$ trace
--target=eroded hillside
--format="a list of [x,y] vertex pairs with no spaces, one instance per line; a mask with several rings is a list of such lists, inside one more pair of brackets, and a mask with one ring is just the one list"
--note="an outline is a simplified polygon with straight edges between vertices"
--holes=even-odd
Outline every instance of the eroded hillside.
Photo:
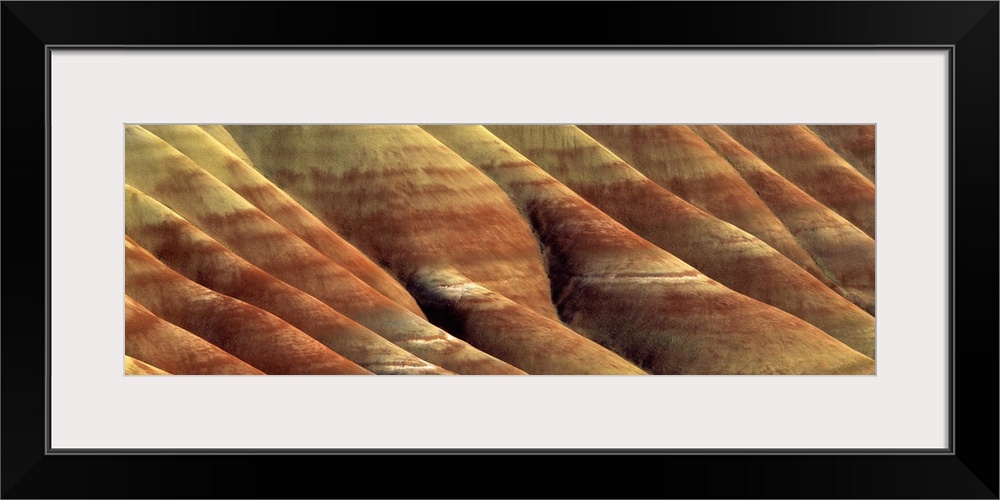
[[874,128],[860,126],[480,125],[130,125],[126,127],[125,215],[126,277],[125,372],[131,374],[873,374],[875,369],[874,266]]

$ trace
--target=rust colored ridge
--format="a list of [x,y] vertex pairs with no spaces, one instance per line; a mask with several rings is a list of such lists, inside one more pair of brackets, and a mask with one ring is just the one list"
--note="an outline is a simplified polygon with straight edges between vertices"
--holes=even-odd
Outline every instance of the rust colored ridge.
[[845,297],[871,314],[875,314],[875,241],[841,216],[813,198],[783,177],[717,126],[698,126],[693,128],[724,156],[758,193],[820,265],[838,284]]
[[427,362],[456,373],[523,374],[520,370],[480,351],[434,326],[373,289],[354,275],[287,230],[160,138],[137,126],[128,126],[126,130],[126,155],[125,182],[165,205],[241,257],[264,271],[314,297],[353,320]]
[[543,316],[532,310],[473,282],[455,270],[439,269],[417,277],[415,289],[433,321],[440,321],[448,329],[479,348],[522,369],[530,374],[571,375],[597,374],[604,375],[642,375],[644,371],[597,343],[573,331],[559,322]]
[[538,246],[531,229],[502,190],[486,176],[417,126],[304,126],[274,127],[236,126],[227,128],[253,159],[257,168],[324,220],[339,228],[343,236],[395,273],[408,287],[414,286],[413,277],[423,269],[455,268],[473,281],[551,319],[557,319]]
[[422,360],[348,318],[321,301],[263,271],[235,254],[166,207],[131,186],[126,185],[125,232],[162,262],[197,283],[265,310],[279,317],[355,363],[376,374],[449,374],[453,373]]
[[190,280],[163,264],[126,235],[125,240],[125,292],[157,316],[197,335],[267,374],[372,374],[366,370],[333,351],[281,319],[263,310],[234,298],[217,293]]
[[125,375],[170,375],[170,373],[149,364],[126,355],[125,358]]
[[[489,126],[489,130],[501,140],[587,201],[630,230],[730,289],[790,313],[808,322],[867,356],[874,356],[874,319],[780,253],[752,235],[693,206],[644,176],[575,126]],[[568,250],[555,257],[550,256],[550,272],[553,262],[568,259],[581,248],[620,244],[605,226],[566,243]],[[549,224],[575,228],[581,225],[577,218],[561,220],[551,215]],[[629,261],[610,250],[604,250],[604,260],[612,264]],[[550,201],[553,210],[560,206],[556,201]],[[552,228],[553,234],[560,234],[563,229]],[[564,281],[576,273],[567,271]],[[539,233],[547,231],[536,223]]]
[[163,126],[148,126],[144,128],[164,140],[284,227],[331,259],[339,264],[376,290],[419,316],[424,317],[415,301],[402,285],[360,251],[337,234],[283,191],[233,153],[198,125],[167,125]]
[[875,125],[813,125],[808,127],[837,153],[874,184],[876,180],[875,176],[876,130]]
[[700,137],[684,125],[596,125],[578,127],[584,132],[651,180],[695,206],[750,233],[780,252],[828,286],[835,286],[754,191],[723,157],[716,152]]
[[125,299],[125,351],[127,355],[161,368],[173,374],[192,375],[223,375],[262,374],[264,373],[198,336],[160,318],[127,295]]
[[[561,316],[575,330],[613,350],[652,373],[871,373],[874,361],[804,321],[782,311],[735,292],[702,274],[696,269],[627,229],[480,126],[427,126],[427,130],[485,172],[506,189],[532,221],[549,257],[549,268]],[[786,266],[808,277],[823,290],[829,290],[791,262]],[[650,181],[646,184],[665,192]]]
[[805,125],[729,125],[720,127],[734,139],[780,174],[818,201],[835,211],[871,237],[875,239],[875,185],[835,152]]

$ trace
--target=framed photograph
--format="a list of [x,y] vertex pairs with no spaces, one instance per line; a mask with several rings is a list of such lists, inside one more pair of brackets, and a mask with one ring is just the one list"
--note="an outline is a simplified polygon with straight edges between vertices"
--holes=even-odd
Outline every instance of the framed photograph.
[[[530,20],[515,5],[473,4],[3,2],[4,164],[7,175],[8,262],[35,261],[45,275],[23,279],[6,299],[12,322],[3,338],[3,497],[546,497],[871,498],[894,497],[997,498],[997,320],[992,305],[995,255],[998,152],[998,2],[858,2],[573,4],[594,34],[533,8]],[[870,242],[874,284],[843,286],[839,269],[859,269],[859,253],[839,261],[820,250],[805,252],[783,285],[797,292],[776,298],[762,284],[775,267],[759,259],[746,279],[732,277],[743,262],[722,246],[682,246],[684,225],[665,215],[653,230],[650,215],[685,209],[730,231],[755,231],[727,218],[721,189],[695,191],[683,178],[661,179],[635,140],[687,141],[731,169],[800,252],[820,231],[781,211],[794,191],[852,228],[851,238]],[[596,281],[562,283],[560,266],[574,266],[589,241],[619,226],[633,248],[655,248],[657,262],[600,260],[604,278],[691,268],[723,283],[729,308],[751,308],[761,324],[718,321],[689,337],[669,337],[692,357],[660,356],[643,342],[611,343],[605,332],[636,331],[651,301],[623,300]],[[496,194],[513,217],[494,234],[468,233],[513,249],[519,234],[546,258],[503,272],[547,277],[574,313],[544,298],[535,309],[529,278],[482,287],[482,267],[434,267],[464,244],[411,229],[432,217],[400,219],[385,214],[427,204],[404,190],[437,174],[458,185],[465,164],[476,176],[475,204]],[[488,362],[435,358],[434,348],[398,349],[379,328],[398,317],[361,310],[353,288],[328,293],[334,274],[273,264],[287,255],[326,257],[273,236],[315,214],[329,242],[344,235],[362,268],[366,259],[408,279],[389,309],[404,311],[412,293],[416,317],[459,337]],[[202,372],[167,358],[151,333],[141,345],[127,339],[132,313],[170,319],[165,328],[226,370]],[[376,363],[372,345],[336,344],[291,318],[308,307],[364,331],[398,358]],[[817,295],[871,324],[866,337],[835,331],[801,304],[814,302],[798,281],[834,283]],[[807,160],[790,152],[812,139],[851,172],[852,186],[797,177]],[[606,223],[568,243],[539,229],[567,221],[537,206],[555,197]],[[670,187],[659,203],[633,192],[626,206],[593,185],[625,175]],[[244,238],[213,210],[243,203],[275,228],[267,238]],[[588,175],[563,170],[553,142],[586,143],[588,158],[607,155]],[[291,224],[251,197],[273,181],[303,215]],[[232,300],[254,310],[252,321],[197,317],[205,300]],[[214,269],[170,243],[182,240],[214,243],[225,256]],[[511,28],[555,34],[566,44],[516,43],[489,37]],[[245,282],[225,282],[235,269],[296,300],[284,310]],[[427,164],[422,177],[391,185],[394,172],[371,158],[396,155],[398,165]],[[318,157],[347,173],[326,184],[300,176]],[[263,328],[250,347],[227,342],[226,327],[244,332],[288,321],[289,330]],[[867,161],[836,141],[861,130],[869,142]],[[268,345],[296,345],[297,365],[274,364]],[[451,197],[435,223],[470,226]],[[359,377],[423,371],[494,374],[470,377]],[[483,486],[475,493],[436,484],[442,473]],[[408,233],[424,253],[396,250],[389,230]],[[481,331],[506,325],[517,342],[498,345]],[[844,198],[868,192],[867,216],[842,205]],[[708,313],[702,302],[685,308],[663,305],[657,314]],[[796,256],[769,240],[759,244],[790,264]],[[393,474],[383,485],[360,479],[376,468]],[[188,376],[196,373],[275,373],[268,377]],[[710,343],[713,336],[735,331],[743,343]],[[330,468],[337,480],[302,475],[317,466]],[[150,229],[154,215],[186,233]],[[312,136],[356,149],[318,149]],[[526,170],[491,164],[500,153]],[[704,291],[656,300],[702,300]],[[580,474],[577,480],[553,473],[563,465]],[[590,339],[567,347],[573,328]],[[573,360],[538,354],[573,349]],[[362,280],[389,298],[377,276]],[[144,377],[125,373],[176,373],[180,376]]]

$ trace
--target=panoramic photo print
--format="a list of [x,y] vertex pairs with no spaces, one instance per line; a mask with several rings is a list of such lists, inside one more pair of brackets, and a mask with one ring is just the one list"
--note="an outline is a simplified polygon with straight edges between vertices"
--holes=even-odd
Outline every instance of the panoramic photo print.
[[125,126],[125,222],[124,373],[195,375],[281,374],[306,375],[875,375],[875,125],[797,125],[307,125],[131,124]]

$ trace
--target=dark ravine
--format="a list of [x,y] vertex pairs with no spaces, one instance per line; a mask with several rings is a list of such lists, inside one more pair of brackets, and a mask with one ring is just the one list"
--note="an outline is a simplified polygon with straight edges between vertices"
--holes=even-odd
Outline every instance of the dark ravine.
[[418,277],[415,292],[432,320],[488,353],[510,362],[530,374],[569,375],[609,375],[622,374],[631,375],[646,374],[642,369],[592,340],[575,332],[558,321],[546,317],[474,282],[455,270],[440,269]]

